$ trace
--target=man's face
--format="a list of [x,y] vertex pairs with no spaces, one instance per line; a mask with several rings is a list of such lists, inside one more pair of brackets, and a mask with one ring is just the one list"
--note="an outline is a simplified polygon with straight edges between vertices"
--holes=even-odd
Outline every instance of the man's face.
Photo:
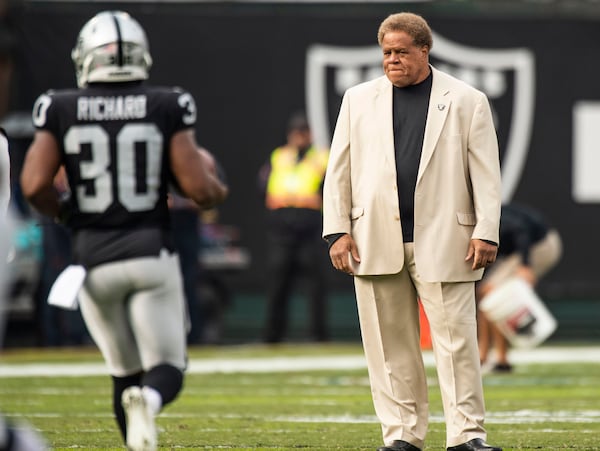
[[419,83],[425,79],[429,73],[429,61],[428,56],[429,50],[427,46],[419,47],[414,45],[412,37],[403,31],[392,31],[385,34],[382,40],[381,46],[383,51],[383,68],[386,75],[393,85],[399,87],[403,87]]
[[291,130],[288,134],[288,144],[299,149],[305,149],[311,146],[312,140],[312,135],[310,129],[306,128],[307,129],[297,129]]

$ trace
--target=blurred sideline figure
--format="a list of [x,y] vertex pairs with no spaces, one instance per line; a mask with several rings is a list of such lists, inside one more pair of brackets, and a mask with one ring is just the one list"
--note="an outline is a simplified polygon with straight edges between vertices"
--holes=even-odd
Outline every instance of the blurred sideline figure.
[[200,272],[200,266],[198,258],[200,243],[200,212],[197,205],[190,199],[171,192],[169,196],[169,206],[172,229],[176,231],[174,235],[174,245],[177,251],[181,268],[189,320],[187,338],[188,344],[198,344],[202,342],[204,324],[198,287]]
[[[181,273],[171,234],[167,198],[170,183],[201,207],[211,207],[226,199],[228,188],[217,178],[215,157],[198,146],[195,136],[196,110],[192,94],[178,88],[153,86],[146,83],[152,62],[145,32],[138,22],[124,11],[104,11],[91,18],[81,29],[72,53],[79,89],[51,91],[41,95],[34,105],[33,116],[36,133],[25,159],[20,179],[23,195],[40,212],[65,223],[72,231],[73,261],[78,267],[71,266],[73,276],[82,266],[87,271],[79,293],[79,304],[88,331],[102,353],[113,381],[113,409],[121,432],[129,450],[156,450],[157,444],[156,415],[180,393],[186,367],[185,302]],[[59,195],[53,184],[55,176],[64,164],[71,196]]]
[[[543,216],[534,209],[514,203],[503,205],[501,209],[500,232],[500,241],[497,260],[491,267],[487,269],[481,281],[477,285],[477,299],[481,299],[503,283],[516,276],[522,278],[534,288],[540,278],[547,274],[559,261],[562,255],[562,242],[558,231],[551,227]],[[496,361],[492,368],[495,372],[511,372],[512,366],[508,360],[508,341],[496,326],[488,320],[483,312],[478,311],[480,359],[483,366],[487,363],[492,343],[496,351]]]
[[[8,210],[8,202],[10,198],[10,165],[8,143],[4,130],[0,129],[0,235],[0,345],[4,336],[5,314],[5,303],[7,294],[6,290],[7,258],[12,232]],[[47,449],[43,439],[27,425],[14,425],[7,422],[4,417],[0,414],[0,451],[34,451]]]
[[[189,344],[216,344],[220,341],[219,319],[216,314],[215,309],[219,307],[211,304],[220,304],[222,300],[214,300],[215,294],[211,293],[211,288],[218,288],[216,284],[223,284],[215,277],[210,275],[200,260],[204,243],[204,235],[205,229],[204,218],[212,218],[216,220],[218,213],[216,208],[208,209],[199,209],[197,204],[190,199],[182,196],[171,189],[168,200],[172,229],[177,232],[174,235],[174,245],[178,254],[181,268],[189,319],[187,340]],[[224,169],[217,161],[216,171],[220,179],[226,183],[226,175]],[[205,225],[210,228],[210,223]]]
[[[2,129],[0,129],[0,233],[0,345],[4,336],[5,310],[4,304],[6,300],[6,281],[7,271],[6,262],[12,234],[12,229],[7,209],[10,196],[10,161],[8,151],[8,141]],[[34,451],[47,449],[43,439],[32,429],[26,425],[15,425],[8,422],[0,414],[0,451]],[[5,70],[0,67],[0,71]]]
[[310,307],[311,336],[316,341],[326,341],[328,337],[327,324],[325,266],[322,262],[322,256],[326,254],[326,246],[321,238],[322,216],[322,188],[329,151],[313,145],[311,129],[303,112],[293,114],[288,123],[286,144],[273,150],[268,161],[259,171],[259,183],[265,194],[265,204],[267,209],[268,237],[268,279],[267,320],[264,340],[268,343],[277,343],[283,340],[288,322],[288,313],[294,280],[305,275]]
[[[3,342],[5,321],[5,303],[7,299],[7,256],[11,242],[12,230],[9,211],[8,211],[11,193],[9,145],[4,130],[0,129],[0,348]],[[26,425],[17,425],[13,424],[0,415],[0,451],[36,451],[48,449],[43,439],[32,429]],[[13,38],[6,23],[6,11],[1,9],[0,14],[0,119],[3,118],[8,109],[8,102],[13,64],[12,58]]]

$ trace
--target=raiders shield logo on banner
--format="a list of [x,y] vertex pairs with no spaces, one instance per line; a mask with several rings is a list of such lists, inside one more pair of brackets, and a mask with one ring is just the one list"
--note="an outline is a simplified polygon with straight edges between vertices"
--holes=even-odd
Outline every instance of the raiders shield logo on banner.
[[[464,81],[486,93],[490,101],[499,138],[502,174],[502,194],[504,202],[510,201],[518,185],[527,155],[533,121],[535,90],[534,57],[530,50],[522,48],[508,49],[487,49],[470,47],[455,43],[434,33],[433,38],[434,45],[429,57],[432,65]],[[329,146],[343,94],[351,86],[382,75],[382,54],[379,46],[357,47],[344,47],[315,44],[308,48],[306,66],[306,108],[316,144]]]

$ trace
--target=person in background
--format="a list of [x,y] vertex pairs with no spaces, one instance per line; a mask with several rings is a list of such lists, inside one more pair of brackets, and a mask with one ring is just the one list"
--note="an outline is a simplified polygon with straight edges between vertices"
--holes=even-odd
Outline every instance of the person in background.
[[[202,218],[207,215],[214,215],[217,209],[201,209],[190,199],[179,194],[171,189],[168,200],[172,228],[174,232],[174,243],[179,257],[183,279],[189,320],[187,340],[189,344],[213,344],[219,340],[214,336],[213,325],[213,316],[210,308],[206,307],[207,303],[202,289],[207,283],[207,275],[200,261],[200,253],[202,246],[202,235],[204,226]],[[222,181],[226,180],[225,170],[217,163],[217,173]]]
[[[10,208],[11,194],[11,164],[9,150],[9,141],[4,129],[0,128],[0,350],[3,345],[7,312],[6,304],[8,299],[7,260],[9,250],[12,245],[11,239],[14,229],[11,218]],[[11,81],[14,66],[13,55],[16,43],[12,29],[10,9],[7,4],[0,4],[0,119],[4,118],[9,109],[9,102]],[[0,450],[7,451],[41,451],[49,449],[43,437],[27,424],[16,424],[0,413]]]
[[[9,238],[14,234],[8,210],[8,202],[3,202],[10,199],[10,165],[8,140],[3,129],[0,128],[0,198],[2,202],[0,206],[0,349],[3,341],[6,315],[5,303],[7,299],[7,257],[11,243]],[[48,449],[44,439],[27,424],[15,424],[0,414],[0,451],[40,451]]]
[[261,169],[258,182],[265,194],[265,204],[267,209],[268,239],[268,262],[267,266],[268,290],[266,327],[264,341],[268,343],[277,343],[283,341],[288,324],[288,312],[294,281],[305,275],[309,303],[312,340],[321,342],[328,340],[325,272],[322,257],[326,249],[321,239],[322,211],[322,185],[328,158],[328,150],[314,145],[309,124],[303,112],[293,114],[289,120],[286,132],[287,142],[273,151],[268,161]]
[[198,256],[200,245],[200,212],[197,205],[190,199],[173,192],[169,192],[169,206],[172,230],[176,231],[174,235],[174,244],[178,254],[181,268],[189,320],[187,338],[188,344],[201,344],[203,335],[203,314],[201,310],[201,303],[199,299],[198,288],[200,273],[200,267]]
[[[500,233],[500,242],[497,261],[487,270],[482,280],[477,283],[477,299],[480,300],[499,286],[513,277],[521,277],[534,288],[539,280],[558,264],[562,255],[562,242],[559,232],[551,226],[543,216],[533,208],[515,203],[509,203],[502,206],[501,210]],[[496,372],[510,372],[513,368],[508,359],[508,342],[506,338],[494,324],[488,320],[483,312],[479,311],[478,316],[480,361],[483,366],[487,363],[492,343],[496,351],[496,360],[491,369]]]
[[[185,300],[181,273],[171,234],[167,197],[170,184],[202,208],[209,208],[224,201],[229,190],[217,177],[215,157],[199,147],[195,139],[196,107],[192,94],[179,88],[155,86],[146,83],[152,63],[145,31],[135,19],[124,11],[103,11],[94,16],[82,27],[71,55],[75,66],[79,89],[49,91],[38,98],[33,109],[33,119],[36,130],[34,139],[26,154],[20,178],[23,195],[37,211],[64,223],[71,229],[73,262],[87,271],[79,293],[79,304],[87,329],[103,355],[113,382],[113,411],[128,449],[134,451],[157,450],[158,440],[155,418],[164,406],[175,400],[182,387],[186,365]],[[71,195],[59,195],[54,185],[55,176],[64,164]]]
[[335,268],[354,277],[361,332],[376,414],[381,422],[384,444],[378,451],[421,451],[428,427],[428,386],[420,347],[418,297],[422,303],[428,319],[446,423],[446,445],[448,451],[502,451],[486,442],[484,398],[477,340],[475,282],[496,258],[501,204],[501,186],[498,144],[489,102],[483,93],[431,66],[428,58],[432,45],[432,30],[421,16],[409,12],[389,15],[379,26],[378,42],[382,50],[384,76],[352,87],[344,94],[334,133],[324,187],[323,236],[330,244],[330,259]]

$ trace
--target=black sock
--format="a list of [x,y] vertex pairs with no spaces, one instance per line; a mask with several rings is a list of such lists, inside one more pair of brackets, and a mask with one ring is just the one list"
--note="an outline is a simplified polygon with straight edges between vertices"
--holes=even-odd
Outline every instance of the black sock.
[[111,376],[113,381],[113,410],[121,433],[124,441],[126,438],[126,422],[125,413],[121,401],[123,391],[129,387],[134,386],[139,386],[141,383],[143,373],[141,372],[133,375],[122,377]]
[[180,392],[183,385],[183,372],[174,366],[167,364],[160,364],[150,369],[142,378],[142,385],[150,387],[156,390],[161,396],[163,406],[173,401]]

